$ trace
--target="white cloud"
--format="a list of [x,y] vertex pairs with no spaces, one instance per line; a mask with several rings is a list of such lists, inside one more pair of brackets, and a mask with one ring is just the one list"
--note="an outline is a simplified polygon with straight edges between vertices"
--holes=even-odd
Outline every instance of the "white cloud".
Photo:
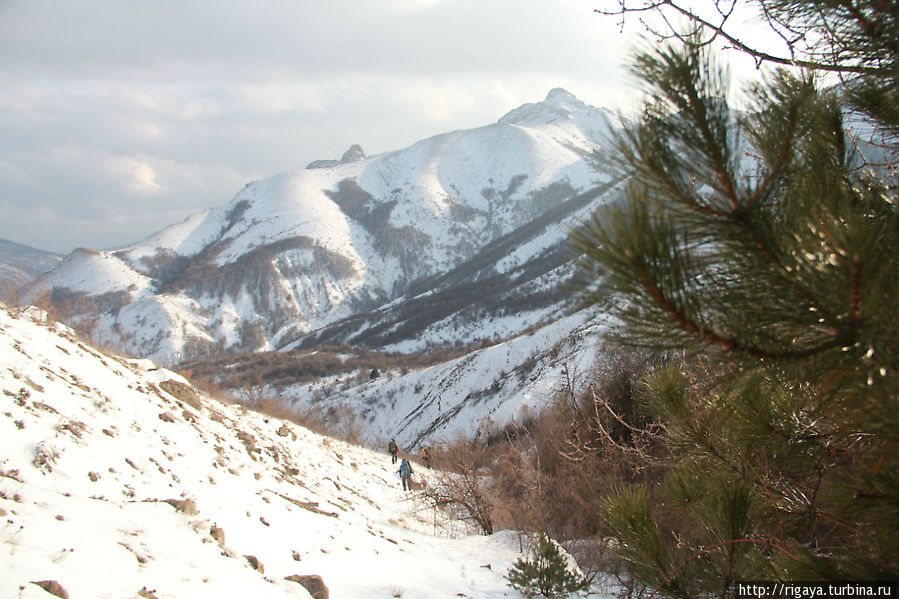
[[144,160],[128,156],[114,156],[106,159],[106,169],[110,178],[132,192],[140,194],[155,192],[161,189],[159,184],[156,180],[156,171]]
[[245,84],[237,87],[237,96],[243,105],[244,109],[266,113],[279,113],[297,111],[322,113],[328,104],[325,94],[320,85],[312,83],[299,84],[293,83],[270,82],[261,84]]
[[[166,210],[197,211],[229,201],[245,182],[304,165],[317,158],[338,158],[350,144],[361,143],[368,154],[394,150],[447,130],[487,125],[522,103],[540,101],[551,87],[564,86],[588,103],[603,105],[618,77],[607,62],[616,62],[612,40],[589,0],[341,0],[314,3],[291,0],[261,0],[256,4],[196,0],[186,3],[73,0],[48,11],[41,2],[0,3],[0,199],[55,212],[61,224],[77,217],[94,225],[62,228],[41,238],[24,220],[0,219],[0,237],[62,252],[77,246],[105,247],[142,238],[168,223],[146,215],[164,215]],[[134,215],[133,223],[108,226],[111,214]]]
[[445,0],[385,0],[384,3],[388,9],[403,12],[415,12],[432,10],[447,1]]
[[477,104],[477,97],[471,88],[460,83],[443,81],[429,78],[416,78],[397,82],[395,87],[389,87],[389,95],[394,97],[409,111],[432,123],[443,123],[468,111]]

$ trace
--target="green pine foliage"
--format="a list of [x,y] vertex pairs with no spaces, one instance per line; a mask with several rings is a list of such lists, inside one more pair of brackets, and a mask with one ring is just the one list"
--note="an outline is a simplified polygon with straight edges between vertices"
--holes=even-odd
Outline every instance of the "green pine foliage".
[[641,586],[671,597],[731,596],[735,580],[878,580],[899,578],[899,182],[896,177],[895,104],[882,105],[897,98],[895,72],[865,74],[858,85],[825,86],[811,75],[779,72],[751,88],[752,106],[740,112],[732,109],[725,70],[703,44],[668,45],[637,55],[634,71],[647,87],[648,99],[640,119],[626,125],[609,160],[628,178],[626,201],[597,213],[573,235],[586,281],[581,298],[611,311],[622,324],[609,335],[618,344],[680,355],[669,368],[655,369],[644,381],[641,398],[664,427],[668,473],[661,485],[623,488],[603,500],[601,509],[618,551]]
[[591,586],[587,578],[570,570],[567,562],[556,543],[541,531],[535,537],[529,558],[519,558],[507,572],[508,585],[528,597],[541,597],[559,599],[566,597],[575,592],[586,590]]

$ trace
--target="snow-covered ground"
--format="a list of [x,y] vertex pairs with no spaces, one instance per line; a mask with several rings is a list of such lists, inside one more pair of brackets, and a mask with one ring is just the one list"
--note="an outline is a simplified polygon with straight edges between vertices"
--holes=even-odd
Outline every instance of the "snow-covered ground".
[[183,378],[146,360],[128,360],[99,352],[75,338],[67,329],[0,307],[0,598],[45,598],[52,595],[33,582],[56,581],[72,599],[310,597],[303,586],[286,578],[295,575],[319,575],[335,598],[478,598],[521,597],[506,585],[504,574],[521,552],[518,534],[507,531],[488,537],[470,535],[436,513],[419,509],[414,493],[403,493],[388,456],[318,435],[299,426],[199,395]]

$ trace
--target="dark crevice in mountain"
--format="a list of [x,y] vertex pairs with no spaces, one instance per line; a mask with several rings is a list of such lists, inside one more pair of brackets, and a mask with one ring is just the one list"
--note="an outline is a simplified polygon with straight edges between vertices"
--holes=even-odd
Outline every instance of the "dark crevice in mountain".
[[[506,203],[528,178],[528,174],[520,174],[512,177],[509,181],[506,190],[502,191],[498,191],[492,187],[487,187],[481,190],[481,195],[489,202],[490,208],[490,213],[489,218],[492,223],[494,213],[497,207]],[[489,179],[488,182],[492,184],[494,179]]]
[[124,306],[130,302],[130,294],[126,291],[109,292],[95,295],[80,291],[75,291],[65,288],[53,287],[49,295],[49,306],[55,311],[81,334],[90,337],[90,330],[95,324],[97,314],[115,314]]
[[244,199],[234,204],[228,212],[226,216],[227,221],[227,225],[223,227],[222,234],[230,230],[237,223],[250,207],[250,202]]
[[444,289],[457,285],[463,281],[475,278],[485,270],[492,272],[496,264],[515,250],[535,237],[542,231],[552,226],[558,226],[572,214],[584,208],[616,185],[618,181],[613,181],[572,197],[546,210],[537,218],[510,233],[487,244],[471,259],[447,273],[418,283],[410,287],[406,294],[408,296],[416,296],[434,289]]
[[[404,273],[419,273],[427,267],[422,258],[422,249],[430,243],[429,237],[409,226],[395,227],[390,224],[390,215],[397,204],[397,200],[379,201],[361,187],[355,179],[343,179],[338,184],[337,190],[324,190],[325,194],[336,203],[343,213],[361,225],[372,237],[375,249],[383,256],[392,256],[398,258]],[[397,287],[401,289],[408,281],[399,281]]]
[[254,248],[234,261],[220,265],[204,252],[193,258],[181,258],[178,272],[160,282],[159,293],[171,293],[182,292],[193,297],[205,294],[237,296],[243,287],[262,289],[276,273],[275,268],[278,264],[286,270],[290,266],[278,260],[293,249],[310,251],[319,267],[337,280],[355,276],[355,268],[350,260],[339,254],[319,245],[311,238],[304,236],[296,236]]
[[[143,268],[137,268],[138,271],[144,272],[153,279],[156,288],[161,294],[177,288],[179,279],[191,268],[195,268],[197,263],[209,263],[233,242],[232,238],[225,239],[224,235],[238,223],[251,205],[248,200],[241,200],[233,205],[225,216],[226,222],[222,227],[215,240],[193,256],[182,255],[169,249],[160,249],[152,256],[144,256],[139,260]],[[121,250],[114,253],[116,257],[132,265],[126,250]]]

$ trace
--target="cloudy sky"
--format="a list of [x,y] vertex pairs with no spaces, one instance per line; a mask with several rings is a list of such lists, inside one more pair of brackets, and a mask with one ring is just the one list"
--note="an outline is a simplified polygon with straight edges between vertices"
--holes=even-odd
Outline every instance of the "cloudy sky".
[[618,108],[630,95],[623,86],[622,62],[629,45],[614,19],[593,13],[601,0],[0,0],[0,238],[66,254],[76,247],[109,248],[130,244],[199,210],[227,203],[246,182],[303,167],[314,159],[338,158],[352,144],[359,143],[369,155],[395,150],[437,133],[489,124],[520,104],[542,100],[552,87],[563,87],[591,105]]

